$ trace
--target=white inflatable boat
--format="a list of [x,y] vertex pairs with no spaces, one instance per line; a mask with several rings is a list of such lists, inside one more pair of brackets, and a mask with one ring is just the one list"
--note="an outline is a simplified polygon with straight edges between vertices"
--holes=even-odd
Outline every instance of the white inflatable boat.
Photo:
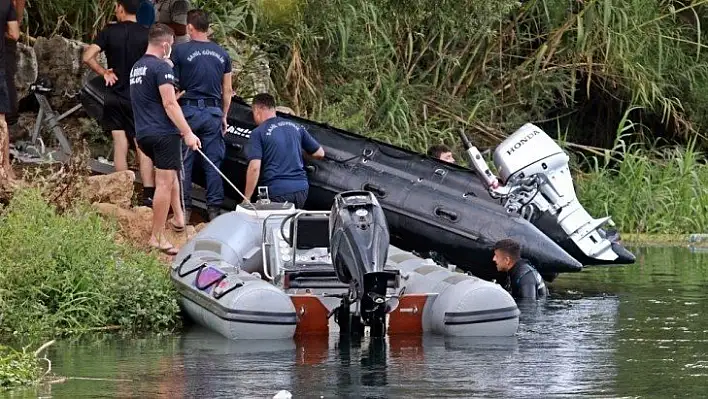
[[327,334],[338,330],[340,334],[364,334],[367,326],[371,335],[416,334],[430,333],[451,336],[512,336],[518,329],[519,311],[513,298],[501,286],[467,275],[454,272],[390,245],[385,217],[375,197],[368,192],[353,191],[337,194],[331,212],[299,211],[291,204],[260,201],[219,216],[185,245],[176,257],[171,270],[171,277],[180,295],[182,309],[194,321],[231,339],[282,339],[302,335]]

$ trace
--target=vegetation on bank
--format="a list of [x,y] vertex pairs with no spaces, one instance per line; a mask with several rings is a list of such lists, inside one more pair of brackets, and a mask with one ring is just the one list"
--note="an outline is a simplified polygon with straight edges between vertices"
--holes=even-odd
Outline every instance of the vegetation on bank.
[[160,332],[173,330],[180,323],[175,292],[166,269],[155,256],[116,241],[117,223],[102,217],[87,204],[78,203],[60,213],[44,199],[39,190],[29,188],[18,191],[0,214],[0,332],[0,337],[51,337],[97,330],[116,329],[133,332],[150,331]]
[[[242,53],[243,42],[259,46],[268,55],[274,91],[281,102],[305,116],[421,152],[432,144],[443,142],[453,146],[462,160],[457,132],[464,129],[480,148],[494,145],[527,121],[538,124],[572,152],[580,200],[596,216],[612,215],[621,231],[647,233],[705,232],[708,216],[701,137],[708,123],[708,57],[702,27],[708,23],[708,0],[683,1],[623,0],[436,1],[340,0],[190,0],[193,6],[209,9],[214,17],[215,39],[235,54]],[[35,2],[28,5],[27,33],[36,36],[56,33],[88,42],[112,15],[112,0]],[[237,84],[237,94],[247,95],[246,88]],[[247,61],[241,76],[250,70]]]
[[33,384],[40,378],[41,372],[41,367],[38,359],[34,353],[30,353],[26,351],[19,351],[12,348],[0,345],[0,391],[14,387]]

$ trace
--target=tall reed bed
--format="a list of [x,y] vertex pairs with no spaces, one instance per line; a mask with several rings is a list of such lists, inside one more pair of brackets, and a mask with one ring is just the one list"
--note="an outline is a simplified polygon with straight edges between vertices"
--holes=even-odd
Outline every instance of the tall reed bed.
[[[569,128],[569,140],[583,144],[596,144],[612,140],[612,131],[626,110],[639,105],[645,119],[652,119],[671,135],[698,135],[708,123],[708,58],[704,42],[708,0],[680,1],[666,0],[528,0],[471,1],[315,0],[192,0],[192,6],[206,8],[214,14],[216,40],[229,47],[238,39],[257,44],[269,54],[273,80],[281,101],[303,115],[349,126],[343,126],[419,151],[434,143],[458,144],[456,132],[463,128],[482,145],[492,145],[529,120],[549,129],[558,123]],[[30,9],[37,20],[30,31],[46,34],[56,31],[86,39],[101,25],[112,11],[111,2],[82,0],[74,1],[31,2]]]

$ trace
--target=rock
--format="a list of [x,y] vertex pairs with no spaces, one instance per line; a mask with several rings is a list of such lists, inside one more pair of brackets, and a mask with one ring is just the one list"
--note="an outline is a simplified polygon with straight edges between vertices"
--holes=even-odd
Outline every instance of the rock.
[[91,203],[98,202],[113,204],[126,209],[130,207],[134,189],[135,173],[131,170],[111,173],[107,175],[100,175],[92,176],[87,179],[87,185],[82,193]]
[[15,82],[18,94],[18,98],[23,98],[28,94],[30,85],[36,81],[38,74],[38,63],[34,48],[18,41],[17,46],[17,72],[15,76]]
[[141,207],[133,209],[126,209],[110,203],[94,203],[93,205],[101,215],[115,217],[120,227],[121,235],[125,238],[138,245],[146,245],[149,239],[152,225],[152,209],[145,207]]
[[[63,112],[77,103],[75,98],[84,84],[90,77],[95,75],[91,69],[82,62],[82,55],[85,44],[79,41],[71,40],[58,36],[54,36],[50,38],[38,37],[33,47],[38,67],[37,75],[49,77],[54,89],[50,96],[50,102],[55,111]],[[98,58],[101,65],[106,66],[105,57],[102,52]]]

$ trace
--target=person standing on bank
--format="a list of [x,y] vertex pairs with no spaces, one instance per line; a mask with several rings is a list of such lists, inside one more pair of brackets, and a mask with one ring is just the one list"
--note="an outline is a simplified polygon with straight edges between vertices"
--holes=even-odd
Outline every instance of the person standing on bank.
[[155,22],[164,24],[170,27],[175,33],[175,43],[178,44],[189,41],[189,36],[186,29],[187,21],[187,14],[191,6],[188,0],[156,0],[155,14],[156,12]]
[[[4,35],[5,45],[4,50],[5,72],[6,81],[10,106],[10,111],[6,116],[6,121],[8,125],[16,125],[18,121],[18,102],[17,91],[15,81],[15,76],[17,72],[17,44],[18,40],[9,35]],[[21,27],[25,5],[25,0],[11,0],[16,12],[16,18],[18,26],[18,30],[21,31]]]
[[501,272],[506,272],[508,276],[506,282],[503,286],[509,291],[514,298],[522,298],[539,299],[547,296],[548,292],[544,282],[541,276],[536,270],[527,260],[521,258],[521,248],[518,243],[510,239],[504,239],[495,243],[493,248],[494,252],[494,256],[493,260],[497,266],[497,270]]
[[[175,75],[184,94],[179,101],[183,113],[193,132],[200,138],[204,153],[215,166],[221,167],[225,152],[225,145],[223,137],[226,131],[226,118],[231,102],[232,90],[232,68],[230,56],[222,47],[208,39],[209,21],[207,13],[202,10],[189,10],[187,18],[187,31],[190,37],[190,41],[175,46],[171,56],[174,66]],[[191,201],[192,167],[195,160],[200,161],[206,178],[208,216],[210,221],[219,215],[224,197],[223,181],[218,172],[192,150],[186,149],[184,160],[184,175],[183,184],[185,204],[185,215],[188,223],[191,213]]]
[[[12,112],[12,106],[7,84],[5,64],[5,39],[0,42],[0,151],[2,152],[0,158],[0,177],[4,180],[14,180],[15,176],[10,163],[9,156],[9,143],[10,139],[8,125],[5,118],[5,115]],[[4,38],[6,37],[15,41],[19,39],[20,32],[16,10],[11,0],[0,0],[0,35]],[[1,184],[5,181],[0,181]]]
[[[144,55],[148,45],[148,28],[137,23],[136,15],[141,0],[117,0],[115,8],[115,14],[118,22],[107,25],[98,35],[94,43],[85,48],[83,55],[83,62],[99,75],[103,76],[107,89],[105,95],[101,124],[104,129],[111,132],[113,138],[115,171],[129,170],[127,159],[130,143],[134,144],[138,158],[143,191],[144,205],[151,206],[155,188],[152,162],[140,149],[136,141],[134,115],[131,103],[129,75],[133,64]],[[103,68],[97,61],[97,55],[103,51],[106,55],[108,69]]]
[[132,106],[135,116],[135,123],[138,145],[152,161],[155,167],[156,189],[153,204],[153,220],[152,233],[148,244],[170,255],[175,255],[179,251],[163,236],[168,213],[171,204],[174,214],[170,224],[175,231],[183,231],[185,224],[178,173],[182,168],[182,153],[181,142],[183,138],[186,145],[194,150],[201,146],[199,139],[193,134],[182,113],[177,101],[178,97],[175,91],[175,79],[172,68],[165,60],[169,59],[174,39],[174,33],[168,26],[158,23],[150,28],[147,52],[135,63],[130,73],[130,90]]
[[315,159],[322,159],[325,155],[323,149],[304,127],[289,120],[276,116],[275,101],[271,95],[264,93],[254,96],[252,107],[254,121],[258,126],[251,133],[247,146],[247,158],[249,162],[247,172],[244,203],[249,203],[260,177],[263,185],[267,186],[270,200],[274,202],[289,202],[295,204],[296,208],[302,209],[307,198],[309,185],[303,159],[303,150]]

